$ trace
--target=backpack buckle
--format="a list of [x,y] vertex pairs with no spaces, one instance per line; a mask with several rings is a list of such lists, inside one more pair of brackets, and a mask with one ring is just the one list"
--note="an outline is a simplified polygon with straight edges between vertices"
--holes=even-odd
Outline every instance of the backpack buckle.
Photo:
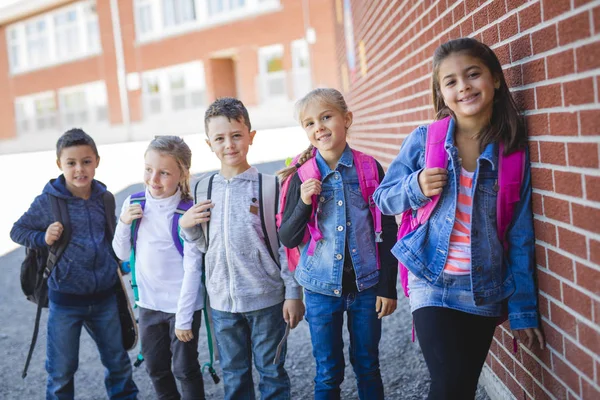
[[374,200],[372,195],[370,195],[368,199],[369,201],[368,200],[369,204],[369,207],[374,208],[372,207],[376,207],[375,206]]
[[375,232],[375,241],[376,243],[380,243],[383,242],[382,236],[382,232]]

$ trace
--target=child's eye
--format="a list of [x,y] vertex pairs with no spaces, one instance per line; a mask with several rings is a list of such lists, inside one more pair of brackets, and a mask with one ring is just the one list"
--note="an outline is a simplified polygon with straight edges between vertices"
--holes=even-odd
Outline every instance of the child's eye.
[[223,138],[222,137],[219,137],[214,139],[216,142],[222,141]]
[[146,169],[145,167],[145,172],[151,173],[152,171],[152,169],[148,167]]
[[89,165],[87,164],[91,164],[91,160],[86,160],[85,159],[84,164]]
[[66,164],[69,166],[74,166],[75,164],[75,162],[71,161],[70,161]]
[[307,122],[309,123],[306,123],[305,127],[308,127],[312,125],[314,123],[310,122]]
[[166,171],[162,171],[161,174],[165,176],[171,175]]
[[447,87],[452,85],[456,82],[453,80],[448,80],[450,81],[446,81],[445,86],[447,86]]
[[476,73],[472,73],[468,76],[471,78],[474,78],[480,75],[478,74],[480,73],[474,72]]
[[330,115],[326,115],[321,118],[324,120],[326,120],[332,117]]
[[235,133],[234,138],[240,138],[241,136],[241,134],[236,134]]

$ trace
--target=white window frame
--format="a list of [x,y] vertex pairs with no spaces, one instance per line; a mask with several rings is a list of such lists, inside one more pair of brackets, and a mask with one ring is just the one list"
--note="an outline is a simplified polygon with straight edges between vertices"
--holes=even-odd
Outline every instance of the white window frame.
[[[104,81],[97,81],[75,86],[62,88],[58,90],[59,109],[62,127],[68,129],[77,126],[83,126],[91,124],[108,124],[108,106],[106,86]],[[68,108],[65,103],[65,97],[74,93],[82,93],[85,104],[83,106],[74,108]],[[76,120],[73,122],[68,122],[69,114],[79,114],[79,118],[84,112],[86,116],[85,120]],[[99,118],[100,111],[103,112],[104,118]]]
[[[18,134],[41,133],[50,131],[55,132],[59,130],[60,124],[58,116],[58,106],[54,91],[47,91],[15,98],[15,116]],[[54,103],[54,111],[38,114],[35,106],[37,101],[51,99]],[[24,121],[30,121],[28,132],[23,132],[18,125]],[[43,129],[38,128],[40,119],[52,122],[48,126]],[[20,103],[23,107],[26,115],[22,116],[17,115],[17,110]]]
[[[10,73],[14,75],[50,66],[56,65],[99,54],[102,50],[100,40],[98,17],[95,11],[95,0],[87,0],[74,3],[51,11],[7,26],[7,31],[14,31],[18,32],[17,44],[7,36],[8,52],[12,52],[15,46],[18,50],[18,65],[10,65]],[[71,54],[63,55],[58,55],[57,42],[54,18],[60,14],[69,12],[74,10],[76,19],[77,33],[79,40],[79,49]],[[43,49],[41,59],[37,60],[30,57],[30,43],[39,42]],[[38,32],[27,35],[27,26],[37,24],[41,22],[45,23],[45,28],[42,34]],[[97,39],[90,44],[88,30],[90,22],[98,28]]]
[[[305,39],[300,39],[292,41],[291,45],[292,68],[293,84],[293,93],[295,98],[298,99],[307,94],[312,88],[311,63],[309,45]],[[299,53],[303,53],[306,52],[307,64],[306,66],[300,66],[298,60],[303,56]]]
[[[80,51],[82,44],[81,42],[80,27],[78,23],[78,15],[76,9],[71,8],[54,14],[52,20],[54,24],[54,37],[56,49],[56,58],[70,58],[77,55]],[[63,49],[64,54],[60,54],[61,50],[59,36],[64,36],[67,40],[66,45],[70,44],[68,40],[76,40],[73,42],[74,48],[70,49],[69,48]],[[70,15],[74,15],[74,21],[68,21],[60,25],[57,23],[56,19],[62,15]]]
[[[281,54],[282,61],[285,56],[285,47],[281,44],[275,44],[259,48],[258,51],[259,73],[257,77],[257,81],[261,102],[266,103],[281,101],[283,99],[287,100],[288,95],[287,80],[287,75],[283,65],[280,71],[268,72],[268,61],[272,56],[274,54]],[[270,84],[279,80],[283,87],[283,92],[279,94],[271,94],[269,88]]]

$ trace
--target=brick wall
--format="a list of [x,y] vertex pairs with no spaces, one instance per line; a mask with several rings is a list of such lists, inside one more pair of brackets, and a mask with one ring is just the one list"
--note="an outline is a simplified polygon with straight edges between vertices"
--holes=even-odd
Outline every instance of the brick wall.
[[499,57],[514,96],[525,115],[529,128],[533,184],[540,309],[549,350],[528,350],[522,346],[513,355],[511,336],[507,323],[497,330],[486,364],[517,399],[600,399],[600,171],[599,167],[600,109],[598,88],[600,79],[600,1],[570,0],[468,0],[464,1],[442,0],[413,1],[409,0],[351,1],[356,61],[354,71],[348,65],[343,16],[344,0],[336,0],[337,30],[337,54],[340,67],[340,84],[355,115],[351,141],[353,146],[374,155],[386,166],[393,160],[404,137],[416,127],[431,120],[433,116],[430,97],[431,55],[439,44],[453,38],[472,36],[491,46]]

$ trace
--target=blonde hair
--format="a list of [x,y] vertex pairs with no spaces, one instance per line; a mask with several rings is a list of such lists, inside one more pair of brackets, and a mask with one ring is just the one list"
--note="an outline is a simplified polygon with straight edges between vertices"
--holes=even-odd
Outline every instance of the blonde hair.
[[145,154],[151,150],[156,151],[162,154],[170,156],[174,158],[179,168],[181,174],[178,186],[180,190],[182,199],[187,200],[191,200],[192,199],[190,187],[190,172],[192,155],[191,150],[181,137],[166,135],[162,135],[160,136],[156,136],[149,144]]
[[[302,117],[308,106],[317,102],[334,108],[344,115],[348,114],[348,108],[345,100],[342,94],[338,90],[331,88],[318,88],[313,90],[295,103],[296,115],[299,121],[302,122]],[[300,166],[313,157],[313,151],[314,147],[311,143],[308,148],[301,153],[296,163],[278,171],[276,171],[281,183],[291,176],[298,170]]]

